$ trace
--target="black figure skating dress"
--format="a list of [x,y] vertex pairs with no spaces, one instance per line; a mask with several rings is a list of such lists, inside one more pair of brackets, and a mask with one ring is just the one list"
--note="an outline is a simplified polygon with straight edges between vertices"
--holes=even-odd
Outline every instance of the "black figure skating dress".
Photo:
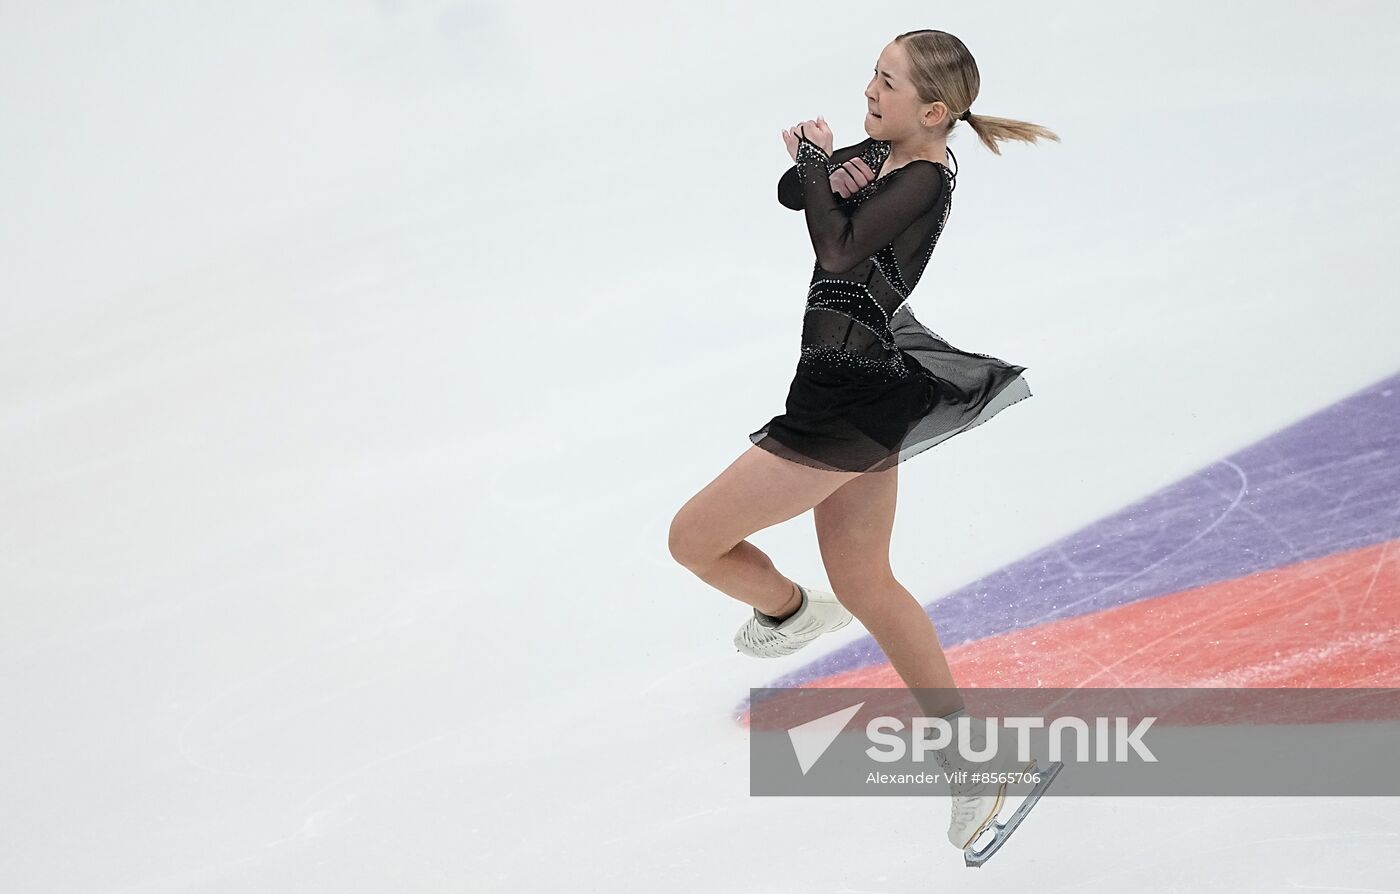
[[[919,159],[880,177],[891,143],[869,139],[827,155],[820,147],[801,136],[795,164],[778,181],[778,200],[789,209],[803,210],[817,258],[805,306],[799,362],[782,413],[748,437],[755,444],[788,460],[827,470],[873,472],[885,470],[958,433],[978,425],[1012,403],[1031,396],[1022,368],[990,356],[959,350],[922,325],[913,314],[907,299],[920,279],[949,214],[956,173],[940,163]],[[829,176],[840,163],[860,155],[878,177],[847,200],[830,191]]]

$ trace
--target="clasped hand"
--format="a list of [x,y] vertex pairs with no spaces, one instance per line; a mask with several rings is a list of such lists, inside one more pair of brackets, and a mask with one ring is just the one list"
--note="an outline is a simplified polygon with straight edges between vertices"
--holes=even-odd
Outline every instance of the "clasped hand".
[[[875,173],[861,157],[855,157],[843,163],[830,173],[829,179],[832,191],[847,199],[875,179]],[[820,115],[818,119],[804,121],[782,132],[783,138],[791,157],[795,160],[800,141],[799,134],[818,146],[830,156],[834,142],[833,134],[825,120]]]

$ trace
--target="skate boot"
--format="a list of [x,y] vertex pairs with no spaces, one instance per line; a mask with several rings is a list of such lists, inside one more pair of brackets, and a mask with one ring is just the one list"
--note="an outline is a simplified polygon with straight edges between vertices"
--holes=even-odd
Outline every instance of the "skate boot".
[[[966,866],[979,866],[996,852],[1029,812],[1063,767],[1063,762],[1056,762],[1043,769],[1038,768],[1036,759],[1032,756],[1022,762],[1017,755],[1017,737],[1013,731],[997,728],[998,739],[995,755],[975,760],[963,757],[957,746],[961,735],[959,717],[969,717],[968,751],[981,754],[986,747],[986,720],[968,715],[964,708],[944,717],[953,728],[953,738],[950,744],[933,752],[933,756],[950,781],[951,818],[946,837],[955,846],[964,850]],[[1009,781],[978,780],[977,774],[1002,774],[1006,773],[1038,773],[1039,779],[1013,816],[1004,824],[994,821],[1003,805]],[[973,844],[989,827],[993,828],[993,841],[981,850],[973,850]]]
[[738,651],[749,656],[761,658],[775,658],[792,654],[804,647],[824,633],[842,628],[851,622],[852,616],[831,593],[798,585],[801,596],[801,605],[795,613],[786,619],[779,621],[754,609],[753,616],[735,633],[734,642]]

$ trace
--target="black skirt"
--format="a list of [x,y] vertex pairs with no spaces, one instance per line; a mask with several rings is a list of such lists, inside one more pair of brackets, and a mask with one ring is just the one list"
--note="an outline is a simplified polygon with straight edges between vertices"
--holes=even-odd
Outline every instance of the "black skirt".
[[990,356],[959,350],[918,322],[906,302],[891,318],[894,348],[875,358],[804,345],[786,400],[785,412],[749,435],[751,442],[785,459],[821,469],[852,472],[881,472],[959,433],[979,425],[1009,405],[1032,396],[1021,367]]

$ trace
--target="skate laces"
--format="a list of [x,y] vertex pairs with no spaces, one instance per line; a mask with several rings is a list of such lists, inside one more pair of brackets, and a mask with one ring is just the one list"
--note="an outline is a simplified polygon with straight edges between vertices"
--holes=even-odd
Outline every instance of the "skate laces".
[[800,634],[803,632],[789,632],[781,631],[775,627],[770,628],[760,624],[756,619],[751,619],[744,628],[743,637],[746,643],[755,650],[771,649],[785,643],[794,644],[804,641],[809,637]]
[[[1008,746],[1007,738],[999,735],[997,739],[998,750],[993,756],[973,759],[964,756],[959,750],[961,740],[956,739],[933,753],[935,760],[948,776],[953,795],[960,797],[980,797],[984,795],[985,784],[975,781],[970,777],[957,782],[959,772],[986,772],[998,769],[997,765],[1008,763],[1003,750]],[[970,736],[966,744],[974,752],[981,753],[985,751],[987,743],[985,733],[976,726],[984,721],[978,719],[973,722]]]
[[760,647],[770,645],[780,640],[783,637],[772,628],[766,628],[756,622],[750,622],[744,633],[745,640],[750,646]]
[[976,787],[971,783],[966,781],[960,782],[954,774],[954,767],[946,749],[940,749],[933,752],[934,759],[943,770],[948,779],[950,791],[951,813],[950,828],[966,827],[977,821],[980,799],[986,795],[970,794],[968,790]]
[[977,801],[973,798],[969,798],[962,796],[954,796],[952,800],[952,823],[959,825],[970,824],[976,817]]

